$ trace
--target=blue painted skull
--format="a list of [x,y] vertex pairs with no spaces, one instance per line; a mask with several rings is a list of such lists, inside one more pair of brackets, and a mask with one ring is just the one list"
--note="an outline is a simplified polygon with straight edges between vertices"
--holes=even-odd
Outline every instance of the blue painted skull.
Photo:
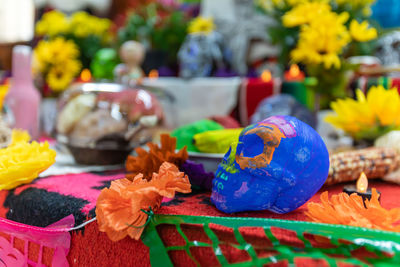
[[296,209],[309,200],[323,185],[328,175],[329,167],[329,155],[326,147],[321,137],[308,125],[293,117],[287,116],[274,116],[249,126],[242,131],[237,144],[233,144],[216,171],[216,177],[213,181],[213,190],[211,199],[218,209],[227,213],[255,210],[268,210],[278,213],[286,213]]

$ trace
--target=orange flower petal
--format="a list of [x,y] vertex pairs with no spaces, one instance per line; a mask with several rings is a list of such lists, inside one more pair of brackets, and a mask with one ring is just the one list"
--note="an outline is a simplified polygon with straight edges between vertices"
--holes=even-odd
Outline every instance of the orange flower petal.
[[176,146],[176,138],[171,137],[165,133],[161,137],[161,147],[153,143],[148,143],[149,150],[148,152],[141,148],[136,149],[137,157],[129,156],[126,163],[126,170],[131,173],[127,175],[128,179],[132,180],[137,174],[142,173],[144,177],[149,181],[152,177],[153,173],[158,171],[163,162],[169,162],[174,164],[180,167],[188,158],[188,154],[185,147],[177,152],[175,152]]
[[99,231],[106,232],[110,239],[114,241],[120,240],[128,235],[132,238],[139,239],[144,229],[144,227],[149,216],[142,211],[152,209],[155,213],[161,205],[163,196],[173,197],[176,192],[188,193],[191,192],[191,186],[188,178],[184,173],[180,172],[174,164],[167,162],[163,162],[159,169],[159,173],[154,173],[150,181],[146,180],[142,174],[139,174],[134,177],[132,182],[127,179],[121,179],[112,182],[109,189],[103,189],[100,194],[97,201],[96,212],[99,227]]
[[318,222],[334,224],[342,224],[361,227],[365,227],[398,232],[400,231],[400,226],[396,225],[400,218],[400,209],[385,210],[380,204],[378,199],[379,195],[374,187],[372,190],[372,196],[370,201],[366,200],[364,205],[362,197],[355,194],[349,196],[345,193],[341,193],[337,195],[333,195],[329,201],[328,192],[321,193],[321,203],[309,203],[307,206],[308,210],[305,214],[313,221]]
[[174,165],[165,161],[161,166],[158,174],[154,174],[152,180],[156,186],[159,190],[160,195],[170,198],[174,198],[175,192],[187,193],[191,193],[191,187],[187,174],[186,176],[183,172],[179,172],[178,168]]

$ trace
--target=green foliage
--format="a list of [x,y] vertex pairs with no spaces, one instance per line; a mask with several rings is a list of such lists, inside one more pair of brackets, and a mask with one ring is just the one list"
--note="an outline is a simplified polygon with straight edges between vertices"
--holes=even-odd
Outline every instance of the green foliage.
[[[129,40],[135,40],[141,42],[149,49],[159,50],[168,52],[169,60],[171,62],[176,61],[177,53],[185,38],[187,31],[188,19],[182,11],[167,11],[162,9],[159,5],[152,4],[143,9],[136,12],[130,15],[125,26],[119,30],[118,35],[119,44]],[[161,13],[167,13],[163,17]]]
[[80,38],[75,35],[70,34],[66,36],[66,38],[72,40],[76,43],[79,48],[80,52],[80,60],[82,64],[83,68],[89,68],[91,62],[95,55],[97,51],[104,47],[105,44],[104,44],[99,36],[95,35],[89,35],[86,37]]
[[177,53],[185,38],[187,33],[187,22],[185,16],[182,12],[173,12],[167,19],[164,23],[164,26],[154,31],[153,41],[153,45],[154,49],[157,49],[168,52],[170,62],[171,61],[176,60]]

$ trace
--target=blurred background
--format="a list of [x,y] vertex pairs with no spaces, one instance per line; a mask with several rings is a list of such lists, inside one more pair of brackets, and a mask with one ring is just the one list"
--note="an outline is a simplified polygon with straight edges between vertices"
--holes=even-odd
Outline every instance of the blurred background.
[[[96,16],[110,19],[115,25],[114,31],[123,26],[128,15],[138,9],[158,1],[152,0],[74,0],[69,1],[55,0],[15,0],[11,1],[5,0],[0,0],[0,70],[11,70],[11,48],[16,44],[26,43],[27,44],[33,44],[35,23],[39,20],[45,12],[56,9],[67,14],[71,14],[77,11],[85,11]],[[372,6],[372,18],[378,22],[383,28],[394,28],[400,26],[400,20],[398,19],[400,14],[400,2],[395,0],[378,0]],[[200,10],[200,0],[194,0],[182,1],[188,3],[181,3],[177,0],[161,0],[157,2],[167,5],[183,5],[183,8],[191,9],[192,15],[196,15],[196,11]],[[215,5],[225,6],[227,2],[234,2],[233,1],[225,1],[215,1]]]

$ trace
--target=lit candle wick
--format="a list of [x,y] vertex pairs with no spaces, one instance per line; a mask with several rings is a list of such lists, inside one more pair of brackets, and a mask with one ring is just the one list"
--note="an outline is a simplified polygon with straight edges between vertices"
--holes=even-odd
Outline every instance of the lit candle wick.
[[359,177],[356,184],[357,191],[361,193],[366,193],[368,188],[368,181],[367,177],[364,172],[362,172]]

